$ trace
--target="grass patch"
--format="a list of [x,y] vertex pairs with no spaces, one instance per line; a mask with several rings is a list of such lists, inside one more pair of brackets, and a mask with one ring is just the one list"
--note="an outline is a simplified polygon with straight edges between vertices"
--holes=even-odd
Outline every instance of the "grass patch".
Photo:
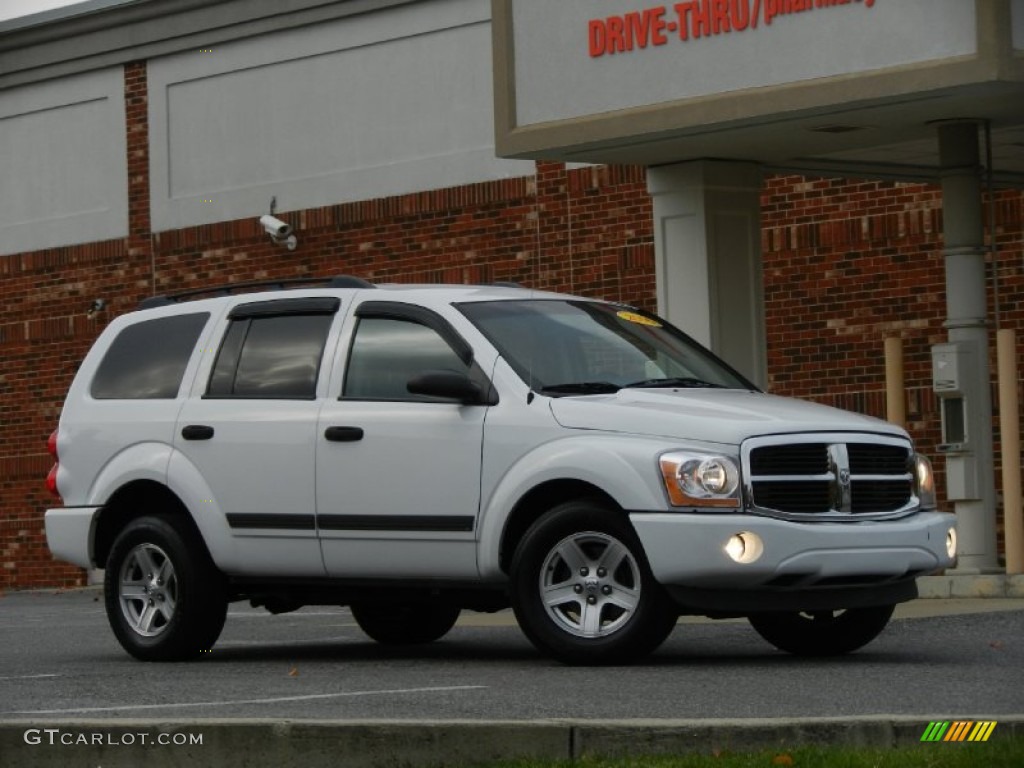
[[802,747],[789,750],[768,750],[751,753],[734,753],[727,751],[714,754],[695,754],[607,759],[584,758],[577,761],[547,761],[535,760],[489,763],[478,768],[982,768],[1021,768],[1024,764],[1024,739],[997,740],[983,743],[931,743],[888,749],[873,749],[846,747]]

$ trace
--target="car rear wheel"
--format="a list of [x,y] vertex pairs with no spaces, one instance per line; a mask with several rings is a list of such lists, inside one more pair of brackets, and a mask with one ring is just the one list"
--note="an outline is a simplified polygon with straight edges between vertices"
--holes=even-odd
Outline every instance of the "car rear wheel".
[[104,586],[105,606],[109,622],[116,637],[127,652],[139,659],[149,661],[171,661],[187,659],[209,651],[219,636],[226,618],[227,602],[223,577],[212,562],[201,542],[196,543],[188,528],[172,518],[148,516],[131,521],[116,538],[107,559]]
[[460,613],[460,608],[446,603],[429,600],[422,602],[390,602],[353,604],[350,608],[357,623],[368,636],[379,643],[387,645],[409,645],[430,643],[443,637],[454,625]]
[[567,664],[604,664],[627,663],[647,655],[663,642],[675,625],[678,613],[652,575],[638,539],[625,517],[594,501],[572,501],[553,508],[531,527],[517,547],[511,569],[513,610],[522,629],[537,648]]
[[761,637],[779,649],[799,656],[829,656],[846,654],[862,647],[872,641],[884,630],[892,615],[895,605],[882,606],[831,611],[787,612],[758,614],[748,617],[749,622]]

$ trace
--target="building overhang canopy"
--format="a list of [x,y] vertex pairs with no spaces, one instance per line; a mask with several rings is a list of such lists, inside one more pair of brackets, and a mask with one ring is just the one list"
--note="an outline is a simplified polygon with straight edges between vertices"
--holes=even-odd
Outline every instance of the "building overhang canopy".
[[500,156],[584,162],[656,165],[711,158],[759,162],[771,170],[817,174],[909,179],[933,179],[939,166],[935,124],[947,120],[978,120],[991,139],[993,172],[998,183],[1024,187],[1024,0],[701,0],[637,7],[612,0],[564,0],[539,8],[525,0],[493,0],[497,148]]

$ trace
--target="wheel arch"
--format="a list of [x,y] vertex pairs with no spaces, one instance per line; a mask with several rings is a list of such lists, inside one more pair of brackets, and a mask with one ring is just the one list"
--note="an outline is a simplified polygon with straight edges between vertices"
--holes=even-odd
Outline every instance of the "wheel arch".
[[666,500],[657,466],[657,455],[666,449],[663,441],[625,436],[582,433],[546,443],[520,457],[484,494],[484,500],[478,522],[478,567],[482,579],[500,582],[506,578],[515,544],[537,518],[557,504],[576,498],[599,498],[612,509],[627,512],[664,509]]
[[601,488],[589,482],[577,479],[563,478],[540,483],[521,497],[512,509],[504,526],[499,549],[499,566],[506,576],[509,572],[512,558],[519,543],[528,530],[541,516],[561,503],[579,499],[589,499],[622,513],[624,518],[628,521],[628,517],[614,498]]
[[180,523],[200,543],[204,542],[195,523],[185,504],[167,486],[152,480],[133,480],[118,488],[103,506],[95,525],[93,540],[93,557],[97,567],[105,567],[112,544],[122,529],[133,520],[145,516],[156,515],[172,519]]

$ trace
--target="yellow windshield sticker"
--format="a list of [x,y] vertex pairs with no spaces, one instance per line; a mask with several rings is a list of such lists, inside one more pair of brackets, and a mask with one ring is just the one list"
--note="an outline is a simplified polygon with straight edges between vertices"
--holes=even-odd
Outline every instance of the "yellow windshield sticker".
[[620,311],[616,314],[619,318],[627,321],[642,325],[654,327],[662,327],[660,323],[653,319],[634,312],[626,311]]

